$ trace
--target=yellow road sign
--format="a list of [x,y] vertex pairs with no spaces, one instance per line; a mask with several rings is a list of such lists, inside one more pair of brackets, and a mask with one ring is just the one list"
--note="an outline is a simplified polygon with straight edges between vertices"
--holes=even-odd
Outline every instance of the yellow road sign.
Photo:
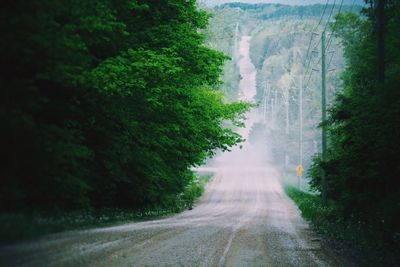
[[303,167],[300,163],[296,168],[296,172],[297,176],[302,176],[303,168]]

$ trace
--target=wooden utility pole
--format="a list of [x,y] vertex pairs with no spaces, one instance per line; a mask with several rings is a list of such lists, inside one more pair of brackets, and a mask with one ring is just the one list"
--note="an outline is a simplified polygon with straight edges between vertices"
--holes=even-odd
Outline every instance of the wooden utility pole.
[[274,100],[271,96],[270,103],[271,101],[271,113],[270,118],[271,124],[271,128],[273,128],[274,112]]
[[289,89],[287,89],[288,91],[285,97],[285,112],[286,118],[285,122],[286,122],[285,130],[285,134],[288,135],[289,133],[289,122],[290,124],[289,119]]
[[263,98],[263,110],[262,108],[263,116],[263,122],[266,123],[267,107],[267,106],[269,99],[269,90],[268,83],[266,80],[265,84]]
[[266,116],[266,102],[265,104],[266,98],[266,90],[265,87],[263,91],[262,104],[262,108],[261,110],[263,118],[263,123],[267,122],[266,121],[265,114]]
[[277,94],[278,93],[276,89],[274,93],[274,98],[271,98],[271,128],[274,129],[275,129],[276,119],[278,103]]
[[278,91],[276,87],[275,91],[274,106],[274,114],[273,125],[274,125],[273,127],[275,128],[277,116],[278,106]]
[[[326,44],[325,46],[326,40],[326,33],[327,32],[323,31],[321,37],[321,69],[322,91],[322,102],[321,100],[322,106],[322,162],[325,162],[327,158],[326,159],[327,147],[327,141],[326,124],[325,126],[326,118]],[[322,173],[322,201],[323,205],[326,205],[327,201],[327,181],[326,176],[324,170]]]
[[239,24],[237,21],[235,27],[235,32],[234,43],[233,50],[234,50],[232,54],[235,59],[237,58],[238,48],[238,36],[239,28]]
[[[302,165],[303,159],[303,94],[302,81],[302,77],[300,74],[299,79],[299,167],[300,165],[303,169]],[[300,190],[301,188],[301,181],[302,175],[301,175],[299,176],[298,177],[298,186]]]

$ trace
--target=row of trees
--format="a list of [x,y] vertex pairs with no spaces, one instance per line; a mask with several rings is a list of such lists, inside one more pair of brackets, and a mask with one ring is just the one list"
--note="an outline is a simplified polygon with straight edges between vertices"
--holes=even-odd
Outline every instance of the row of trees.
[[[361,222],[366,223],[371,231],[378,234],[372,238],[382,239],[386,242],[395,242],[398,247],[400,240],[400,155],[400,93],[399,89],[400,77],[400,6],[399,1],[370,1],[371,7],[365,10],[365,17],[360,17],[353,14],[343,14],[337,17],[337,32],[342,40],[344,47],[344,54],[347,61],[347,66],[343,74],[343,88],[330,111],[330,118],[326,123],[330,136],[330,142],[328,150],[328,158],[326,163],[316,159],[310,173],[313,179],[312,186],[316,189],[321,190],[321,180],[322,170],[325,174],[328,184],[328,200],[334,203],[336,207],[336,213],[348,218],[354,217]],[[386,2],[381,10],[377,7]]]
[[[306,169],[310,164],[313,154],[317,152],[320,145],[320,130],[315,126],[320,122],[321,103],[320,105],[321,94],[319,87],[319,75],[310,72],[306,75],[308,65],[306,53],[311,37],[302,33],[310,31],[318,25],[318,17],[305,20],[301,20],[293,18],[289,19],[284,18],[268,22],[261,30],[254,34],[252,40],[251,53],[252,59],[258,68],[257,79],[258,98],[262,106],[268,143],[268,148],[272,150],[274,158],[277,164],[285,165],[294,176],[295,165],[300,164],[300,159]],[[331,99],[335,89],[334,85],[338,80],[338,74],[343,68],[343,58],[339,48],[336,43],[337,39],[332,39],[330,47],[335,53],[330,63],[330,68],[336,70],[329,73],[329,81],[328,85],[329,99]],[[300,157],[300,102],[302,102],[302,161]],[[313,52],[310,66],[316,69],[318,68],[318,54]],[[312,48],[318,44],[318,38],[313,38],[311,44]],[[302,90],[302,95],[300,98],[300,90]]]
[[[262,18],[264,13],[278,15],[273,19],[259,20],[259,27],[254,32],[251,42],[251,58],[258,70],[257,75],[257,98],[261,105],[265,123],[256,129],[260,134],[264,131],[267,149],[271,150],[273,158],[278,165],[284,166],[288,176],[287,182],[297,185],[295,167],[301,162],[306,170],[310,165],[314,154],[318,152],[321,146],[320,130],[316,126],[320,123],[321,105],[320,74],[309,69],[319,69],[320,47],[319,37],[313,35],[311,40],[310,32],[323,30],[324,26],[327,22],[329,17],[327,13],[338,13],[338,7],[328,6],[326,12],[317,5],[298,7],[292,7],[293,13],[289,12],[286,16],[279,13],[273,5],[265,5],[265,8],[253,9],[253,13]],[[332,101],[337,86],[340,82],[339,73],[343,70],[344,62],[341,48],[336,37],[329,41],[329,51],[334,51],[328,56],[329,68],[327,88],[328,92],[328,102]],[[300,9],[304,9],[308,12],[316,14],[305,19],[298,16]],[[300,126],[301,128],[301,140],[302,146],[300,152]],[[354,6],[353,10],[359,10],[359,6]],[[351,6],[345,6],[344,9],[349,10]],[[302,125],[300,125],[300,115],[302,119]]]
[[[259,19],[263,20],[276,19],[288,18],[309,19],[318,18],[322,15],[328,18],[331,9],[334,15],[341,10],[344,11],[348,11],[355,8],[356,11],[360,10],[360,6],[356,5],[354,8],[354,4],[348,1],[341,1],[343,7],[340,7],[338,3],[334,2],[332,4],[324,5],[326,4],[303,5],[290,5],[278,4],[262,3],[252,4],[236,2],[222,4],[216,8],[221,9],[230,8],[234,9],[239,8],[244,11],[249,13],[253,19]],[[327,8],[329,12],[325,12]]]
[[204,36],[198,30],[207,27],[208,15],[197,8],[195,1],[169,0],[92,0],[84,1],[58,0],[18,1],[4,2],[0,14],[2,21],[2,37],[0,43],[1,62],[0,152],[1,170],[0,205],[2,210],[12,210],[33,207],[43,209],[55,208],[70,209],[89,207],[123,207],[138,208],[151,205],[170,205],[194,178],[190,167],[199,164],[216,149],[226,149],[241,141],[241,137],[232,131],[226,121],[238,124],[237,117],[248,109],[245,103],[226,104],[217,89],[220,83],[219,79],[226,56],[204,46]]

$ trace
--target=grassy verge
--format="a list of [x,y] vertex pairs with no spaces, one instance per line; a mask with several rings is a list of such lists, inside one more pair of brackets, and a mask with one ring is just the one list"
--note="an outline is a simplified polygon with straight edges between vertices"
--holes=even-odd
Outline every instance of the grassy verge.
[[331,234],[331,233],[338,237],[343,235],[336,235],[340,232],[338,228],[337,221],[331,223],[331,219],[334,219],[333,212],[334,214],[334,209],[333,205],[329,203],[325,208],[322,204],[320,198],[318,195],[311,194],[293,187],[286,187],[285,190],[288,196],[296,203],[300,210],[303,217],[312,224],[312,226],[320,232],[326,234]]
[[20,213],[6,213],[0,214],[0,244],[10,243],[16,241],[30,239],[48,234],[70,230],[78,230],[96,227],[101,227],[157,218],[173,214],[187,209],[191,209],[195,200],[201,196],[204,191],[205,184],[210,180],[211,175],[197,177],[186,187],[185,191],[180,194],[166,204],[161,207],[154,207],[140,210],[118,209],[114,208],[95,210],[86,210],[69,212],[47,213],[40,212]]
[[299,190],[293,187],[286,187],[285,190],[288,196],[296,203],[300,210],[302,217],[306,219],[316,231],[332,240],[341,242],[347,246],[353,248],[353,250],[362,255],[357,260],[363,266],[399,266],[400,259],[399,255],[400,249],[394,244],[387,244],[382,238],[381,231],[374,228],[364,222],[362,222],[355,217],[346,219],[339,216],[336,207],[332,201],[323,207],[320,196]]

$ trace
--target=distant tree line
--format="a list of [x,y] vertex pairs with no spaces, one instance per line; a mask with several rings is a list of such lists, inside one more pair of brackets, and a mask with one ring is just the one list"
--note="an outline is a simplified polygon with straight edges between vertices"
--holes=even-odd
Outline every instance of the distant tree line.
[[226,121],[239,124],[237,117],[248,108],[244,103],[226,104],[217,89],[220,83],[219,78],[226,56],[205,46],[204,37],[198,30],[207,27],[208,15],[198,9],[194,0],[90,0],[86,1],[68,0],[10,1],[3,1],[0,12],[2,33],[0,43],[1,58],[0,157],[1,166],[0,209],[11,211],[29,209],[73,209],[93,207],[119,207],[140,208],[153,205],[169,205],[195,179],[190,167],[200,164],[217,149],[227,149],[241,141],[241,137],[232,131]]
[[267,4],[263,3],[253,4],[235,2],[233,3],[228,3],[218,6],[217,9],[232,8],[239,8],[246,11],[252,13],[254,18],[262,19],[263,20],[280,18],[287,17],[297,17],[301,19],[307,18],[318,17],[322,15],[327,18],[329,17],[331,10],[333,15],[341,11],[349,11],[351,10],[358,13],[361,9],[361,6],[357,5],[354,6],[350,5],[344,5],[340,7],[339,3],[334,5],[330,4],[326,5],[322,4],[309,5],[303,6],[297,6],[278,4]]

